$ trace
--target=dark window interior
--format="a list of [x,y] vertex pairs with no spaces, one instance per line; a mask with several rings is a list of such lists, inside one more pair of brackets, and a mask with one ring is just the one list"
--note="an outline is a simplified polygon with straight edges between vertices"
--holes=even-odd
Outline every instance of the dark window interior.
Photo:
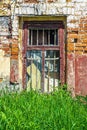
[[53,45],[58,45],[58,29],[29,29],[29,45],[50,45],[48,46]]

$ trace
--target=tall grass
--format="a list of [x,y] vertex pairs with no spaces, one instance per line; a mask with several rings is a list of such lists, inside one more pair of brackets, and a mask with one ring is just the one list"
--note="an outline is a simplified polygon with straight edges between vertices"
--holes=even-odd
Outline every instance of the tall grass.
[[[16,94],[7,94],[3,96],[0,97],[0,130],[87,130],[87,102],[86,98],[81,97],[75,98],[73,99],[68,92],[65,91],[60,89],[59,91],[53,92],[50,94],[44,94],[38,93],[34,91],[26,92],[21,92],[20,94],[14,93]],[[83,99],[83,103],[79,100]],[[85,100],[85,104],[84,102]]]

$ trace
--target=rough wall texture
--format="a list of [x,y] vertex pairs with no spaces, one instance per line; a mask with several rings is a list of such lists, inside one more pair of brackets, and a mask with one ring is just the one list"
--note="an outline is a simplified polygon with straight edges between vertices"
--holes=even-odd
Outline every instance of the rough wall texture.
[[[1,67],[0,71],[0,82],[2,82],[4,78],[8,77],[7,79],[12,83],[21,83],[22,81],[22,59],[23,61],[22,52],[22,32],[23,20],[22,22],[23,17],[36,16],[34,15],[44,16],[42,15],[49,16],[61,16],[66,17],[65,26],[66,26],[65,33],[65,41],[66,61],[66,80],[70,90],[71,90],[73,94],[75,92],[78,94],[86,95],[87,93],[87,82],[86,77],[87,73],[86,69],[87,63],[87,4],[86,0],[71,0],[71,2],[66,2],[66,0],[56,0],[50,0],[46,1],[42,0],[35,1],[37,0],[31,0],[30,4],[28,0],[17,0],[17,2],[15,1],[2,2],[0,5],[0,56],[0,69]],[[7,22],[3,23],[3,21],[7,18],[8,16]],[[6,64],[6,69],[4,69]],[[4,16],[4,20],[3,19]]]

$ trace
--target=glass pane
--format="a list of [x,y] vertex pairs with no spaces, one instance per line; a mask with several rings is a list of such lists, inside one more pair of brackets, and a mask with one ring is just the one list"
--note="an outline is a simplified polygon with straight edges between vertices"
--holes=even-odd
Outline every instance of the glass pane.
[[60,68],[59,55],[59,51],[49,50],[50,51],[45,51],[45,91],[49,91],[48,92],[52,91],[57,88],[59,84],[58,85],[59,81],[59,75],[60,71],[59,73]]
[[43,43],[43,30],[38,30],[38,45],[42,45]]
[[29,45],[33,45],[32,44],[31,42],[32,42],[31,38],[32,40],[31,30],[30,28],[29,33],[29,38],[28,39]]
[[57,30],[50,30],[50,45],[57,45],[58,44],[57,41],[58,41],[57,39],[58,35],[57,37],[58,33],[57,35]]
[[32,43],[33,45],[37,45],[37,30],[33,30],[32,39]]
[[44,30],[44,45],[48,45],[48,30]]
[[30,89],[31,88],[35,90],[35,89],[39,89],[37,90],[41,89],[41,76],[42,64],[41,51],[28,51],[27,54],[27,88]]

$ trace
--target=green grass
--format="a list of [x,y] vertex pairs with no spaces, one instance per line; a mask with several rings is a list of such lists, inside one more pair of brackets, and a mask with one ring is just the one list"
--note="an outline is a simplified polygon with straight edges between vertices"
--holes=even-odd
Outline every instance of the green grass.
[[72,98],[69,93],[65,91],[60,89],[59,91],[54,92],[50,94],[43,94],[32,91],[28,92],[22,92],[19,94],[15,93],[11,94],[5,94],[5,95],[0,97],[0,130],[87,130],[87,97],[82,97]]

